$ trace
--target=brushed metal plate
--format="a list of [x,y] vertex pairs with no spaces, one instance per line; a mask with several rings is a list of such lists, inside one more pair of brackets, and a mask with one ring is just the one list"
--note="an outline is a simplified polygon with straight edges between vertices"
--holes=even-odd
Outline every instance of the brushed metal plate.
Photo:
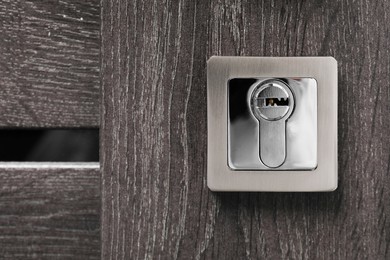
[[[289,191],[293,192],[306,191],[334,191],[337,187],[337,61],[331,57],[227,57],[213,56],[208,60],[207,69],[208,149],[207,183],[209,188],[214,191]],[[227,84],[229,80],[235,78],[312,78],[316,80],[317,84],[317,168],[311,171],[296,170],[284,171],[266,171],[246,170],[234,171],[228,165],[228,91]]]

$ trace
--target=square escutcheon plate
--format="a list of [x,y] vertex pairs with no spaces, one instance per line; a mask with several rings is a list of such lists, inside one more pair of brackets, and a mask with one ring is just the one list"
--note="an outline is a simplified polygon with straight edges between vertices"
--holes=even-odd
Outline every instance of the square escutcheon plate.
[[[227,57],[213,56],[208,61],[207,67],[208,155],[207,178],[208,187],[214,191],[254,191],[299,192],[332,191],[337,188],[337,61],[331,57]],[[265,80],[283,80],[291,88],[294,98],[294,111],[286,121],[286,151],[285,158],[282,165],[276,168],[268,167],[264,164],[259,154],[260,150],[261,124],[250,110],[250,94],[256,86]],[[272,158],[280,153],[275,153]]]

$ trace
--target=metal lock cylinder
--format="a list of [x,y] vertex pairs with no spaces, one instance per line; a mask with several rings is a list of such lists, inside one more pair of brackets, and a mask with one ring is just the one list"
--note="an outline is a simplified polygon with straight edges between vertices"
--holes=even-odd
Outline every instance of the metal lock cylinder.
[[277,79],[273,79],[257,83],[259,86],[255,86],[251,95],[250,102],[251,111],[259,122],[260,128],[260,149],[259,153],[261,161],[268,167],[273,168],[281,166],[284,162],[286,158],[286,121],[291,115],[294,109],[294,96],[287,83]]

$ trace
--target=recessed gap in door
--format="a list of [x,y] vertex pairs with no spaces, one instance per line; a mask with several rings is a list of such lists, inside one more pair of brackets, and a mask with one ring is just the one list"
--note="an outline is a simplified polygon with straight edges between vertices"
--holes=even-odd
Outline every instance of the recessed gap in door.
[[99,129],[0,129],[0,162],[69,162],[73,163],[88,162],[99,162]]

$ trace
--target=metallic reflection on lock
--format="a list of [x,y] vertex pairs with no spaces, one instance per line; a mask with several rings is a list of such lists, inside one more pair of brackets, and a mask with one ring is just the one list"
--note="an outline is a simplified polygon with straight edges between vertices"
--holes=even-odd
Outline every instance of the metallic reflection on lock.
[[228,83],[228,166],[234,170],[262,170],[271,171],[294,170],[314,170],[317,166],[317,81],[312,78],[254,78],[231,78]]

